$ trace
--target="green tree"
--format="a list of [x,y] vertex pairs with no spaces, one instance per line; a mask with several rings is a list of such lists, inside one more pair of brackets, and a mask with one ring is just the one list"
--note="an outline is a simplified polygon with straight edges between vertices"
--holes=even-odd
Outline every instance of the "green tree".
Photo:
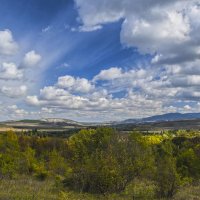
[[175,193],[177,190],[180,183],[180,178],[178,173],[177,172],[176,164],[176,160],[173,156],[173,144],[169,141],[164,141],[160,146],[159,144],[158,152],[159,154],[157,160],[157,173],[156,180],[159,187],[158,190],[158,196],[161,197],[168,198],[172,198]]

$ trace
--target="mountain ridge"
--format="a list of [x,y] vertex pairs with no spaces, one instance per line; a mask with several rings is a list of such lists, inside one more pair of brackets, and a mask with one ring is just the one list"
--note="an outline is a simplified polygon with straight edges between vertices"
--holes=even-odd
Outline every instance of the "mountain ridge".
[[123,123],[127,124],[132,123],[141,123],[154,122],[169,121],[186,120],[200,119],[200,113],[180,113],[176,112],[178,113],[167,113],[159,115],[155,115],[148,117],[136,119],[132,118],[133,119],[127,119],[119,122],[119,123]]
[[58,124],[56,125],[61,124],[82,125],[87,125],[91,124],[102,125],[124,124],[135,124],[146,123],[155,122],[170,121],[185,120],[189,120],[200,119],[200,113],[180,113],[176,112],[178,113],[167,113],[159,115],[154,115],[149,117],[139,118],[131,118],[119,121],[99,122],[98,123],[92,122],[81,122],[69,119],[61,118],[50,118],[32,119],[12,120],[1,122],[0,123],[1,124],[6,123],[4,124],[17,123],[41,123]]

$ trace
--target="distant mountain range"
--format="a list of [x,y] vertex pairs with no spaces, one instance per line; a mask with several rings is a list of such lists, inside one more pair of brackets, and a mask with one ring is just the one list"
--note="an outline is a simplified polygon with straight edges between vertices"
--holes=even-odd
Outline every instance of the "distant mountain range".
[[200,113],[183,113],[185,114],[177,113],[166,113],[168,114],[158,115],[157,115],[149,117],[138,119],[129,119],[122,121],[116,123],[119,124],[127,124],[134,123],[132,124],[142,123],[155,122],[170,121],[187,120],[189,120],[200,119]]
[[134,124],[138,125],[147,123],[166,122],[190,120],[200,120],[200,113],[187,113],[183,114],[179,113],[166,113],[168,114],[159,115],[138,119],[129,119],[121,121],[105,122],[100,123],[88,122],[87,123],[74,121],[69,119],[53,118],[48,118],[37,120],[33,120],[27,119],[16,121],[12,121],[0,122],[0,126],[12,127],[16,128],[27,129],[31,129],[35,128],[42,129],[61,129],[80,128],[96,126],[110,126],[117,125]]
[[60,118],[44,118],[39,121],[43,122],[48,123],[52,124],[50,123],[55,124],[65,124],[74,125],[78,125],[82,126],[83,124],[79,122],[73,120]]

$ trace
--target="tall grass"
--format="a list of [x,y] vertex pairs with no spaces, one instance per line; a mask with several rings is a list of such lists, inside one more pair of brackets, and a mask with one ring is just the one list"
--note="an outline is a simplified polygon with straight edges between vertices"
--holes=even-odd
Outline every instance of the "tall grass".
[[[13,180],[5,179],[0,180],[0,200],[132,200],[134,196],[129,190],[128,194],[126,191],[120,194],[99,195],[95,195],[83,193],[78,193],[71,191],[63,190],[60,188],[55,187],[55,181],[51,179],[47,179],[44,181],[38,181],[37,179],[30,177],[22,177]],[[173,200],[200,200],[200,184],[192,185],[183,187],[179,189]],[[147,197],[147,191],[150,192],[152,188],[148,184],[144,185],[144,183],[137,180],[136,184],[133,192],[138,195],[133,199],[148,200],[151,195]],[[142,192],[143,190],[143,194],[138,196]],[[142,187],[142,191],[141,190]]]
[[33,178],[29,177],[22,177],[24,178],[16,179],[12,180],[4,179],[0,181],[0,200],[57,200],[58,198],[58,193],[52,190],[54,182],[51,180],[39,181]]

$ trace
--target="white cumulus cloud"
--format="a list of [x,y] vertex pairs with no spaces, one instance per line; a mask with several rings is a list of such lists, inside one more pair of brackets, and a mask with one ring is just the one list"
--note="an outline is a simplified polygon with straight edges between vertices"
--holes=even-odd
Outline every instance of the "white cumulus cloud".
[[7,96],[12,98],[21,97],[22,97],[26,94],[27,90],[27,86],[23,85],[22,85],[18,87],[3,86],[0,90],[1,92],[2,93]]
[[75,92],[87,93],[91,91],[91,90],[95,88],[94,87],[87,79],[83,78],[78,78],[80,77],[76,78],[72,77],[72,76],[67,75],[65,76],[59,77],[58,80],[57,85],[58,87],[66,89],[70,91]]
[[0,31],[0,55],[8,55],[6,56],[12,55],[16,53],[18,49],[18,44],[14,41],[12,33],[10,30],[6,29],[7,30]]
[[38,54],[33,50],[25,54],[25,56],[22,62],[22,63],[21,67],[23,68],[27,68],[36,67],[41,60],[42,59],[41,55]]
[[0,79],[8,80],[12,80],[21,79],[23,76],[23,72],[19,69],[17,67],[14,63],[8,63],[4,62],[4,64],[3,62],[1,66],[0,64]]
[[194,60],[200,58],[200,51],[199,47],[200,43],[200,37],[198,33],[200,32],[200,22],[198,19],[200,15],[200,8],[198,0],[171,0],[167,1],[157,0],[152,0],[148,1],[144,0],[95,0],[97,1],[89,0],[75,0],[79,13],[80,18],[82,21],[82,27],[89,27],[96,26],[103,27],[104,24],[115,22],[122,19],[121,34],[120,33],[121,42],[124,46],[137,48],[140,53],[153,55],[156,54],[160,55],[158,59],[153,59],[154,63],[156,62],[162,64],[180,63]]

